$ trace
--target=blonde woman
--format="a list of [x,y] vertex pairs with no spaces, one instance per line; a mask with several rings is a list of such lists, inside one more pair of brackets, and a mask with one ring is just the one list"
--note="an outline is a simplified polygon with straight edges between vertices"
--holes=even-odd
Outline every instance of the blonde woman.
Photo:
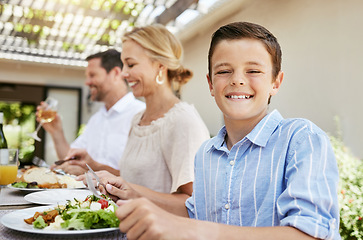
[[122,60],[124,64],[122,75],[131,88],[135,97],[144,97],[146,105],[146,109],[136,115],[133,119],[128,141],[122,158],[119,163],[120,177],[112,177],[104,172],[97,172],[106,184],[107,191],[115,199],[127,199],[139,197],[147,197],[159,205],[171,211],[179,211],[173,208],[175,201],[184,202],[191,195],[194,176],[194,157],[201,144],[209,138],[209,132],[194,106],[180,100],[175,94],[183,84],[187,83],[193,74],[181,65],[183,50],[180,42],[164,27],[159,24],[145,27],[137,28],[124,35],[122,47]]

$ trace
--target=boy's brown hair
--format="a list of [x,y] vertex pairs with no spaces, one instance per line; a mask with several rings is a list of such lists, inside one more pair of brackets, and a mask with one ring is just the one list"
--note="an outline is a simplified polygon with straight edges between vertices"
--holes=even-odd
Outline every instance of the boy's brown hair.
[[209,77],[211,80],[211,59],[215,49],[218,44],[223,40],[236,40],[244,38],[255,39],[261,41],[264,45],[269,53],[271,57],[273,69],[272,71],[273,78],[275,79],[279,73],[281,69],[282,54],[280,46],[275,36],[265,28],[257,24],[246,22],[234,22],[221,27],[212,35],[212,37],[208,55],[208,65]]

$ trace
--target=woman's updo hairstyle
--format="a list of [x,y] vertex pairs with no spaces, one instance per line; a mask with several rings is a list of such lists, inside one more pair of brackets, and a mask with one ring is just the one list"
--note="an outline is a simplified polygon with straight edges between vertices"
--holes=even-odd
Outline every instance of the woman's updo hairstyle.
[[172,86],[175,91],[179,92],[181,86],[189,81],[194,74],[189,70],[184,68],[181,64],[183,53],[183,49],[181,44],[179,40],[170,32],[162,25],[158,24],[141,27],[135,27],[132,31],[125,33],[122,39],[123,43],[126,40],[130,39],[136,42],[142,46],[147,52],[151,59],[159,62],[168,68],[168,79]]

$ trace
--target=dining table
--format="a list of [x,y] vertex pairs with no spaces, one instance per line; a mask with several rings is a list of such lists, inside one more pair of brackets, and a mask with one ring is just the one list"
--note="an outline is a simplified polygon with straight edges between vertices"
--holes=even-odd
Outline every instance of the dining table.
[[[126,234],[122,233],[119,229],[115,229],[111,231],[97,232],[99,231],[84,231],[87,233],[81,234],[78,231],[80,230],[71,230],[66,234],[58,234],[56,231],[48,233],[34,233],[20,230],[15,230],[7,227],[2,224],[1,221],[3,217],[15,211],[20,211],[23,209],[28,209],[38,207],[43,205],[28,201],[24,197],[32,192],[24,190],[14,189],[8,186],[1,186],[0,191],[0,240],[24,240],[61,239],[84,240],[82,239],[93,240],[97,240],[101,239],[110,240],[127,239]],[[19,221],[23,221],[23,219],[19,219]],[[52,191],[50,190],[43,190],[46,191]]]

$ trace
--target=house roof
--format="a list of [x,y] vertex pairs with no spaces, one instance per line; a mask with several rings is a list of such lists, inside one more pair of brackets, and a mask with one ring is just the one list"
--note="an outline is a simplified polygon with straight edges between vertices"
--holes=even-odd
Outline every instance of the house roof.
[[226,0],[0,0],[0,59],[8,59],[78,66],[86,66],[85,58],[93,53],[105,50],[111,47],[121,50],[121,35],[135,26],[141,26],[154,23],[164,24],[172,33],[178,33],[190,22],[207,14],[217,3],[226,2]]

